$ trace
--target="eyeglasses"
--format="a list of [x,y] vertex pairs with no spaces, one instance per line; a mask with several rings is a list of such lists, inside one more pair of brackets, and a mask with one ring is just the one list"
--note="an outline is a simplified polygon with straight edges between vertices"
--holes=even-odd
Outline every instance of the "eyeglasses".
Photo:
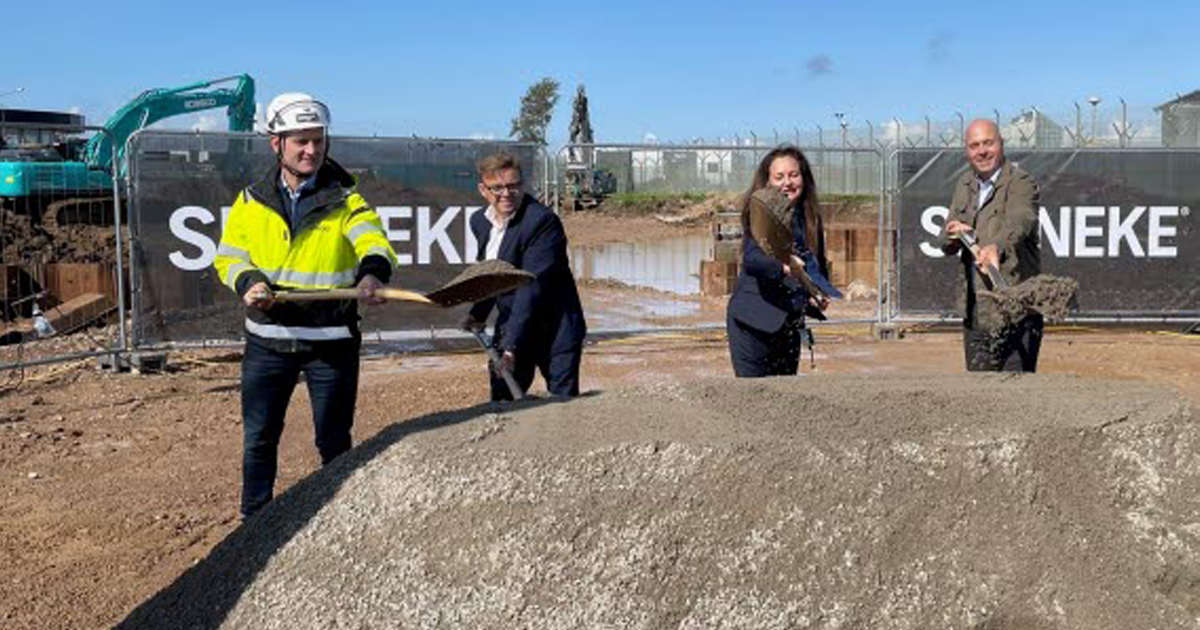
[[485,187],[492,195],[500,196],[505,193],[516,196],[515,195],[521,192],[522,186],[522,181],[509,184],[504,184],[485,186]]

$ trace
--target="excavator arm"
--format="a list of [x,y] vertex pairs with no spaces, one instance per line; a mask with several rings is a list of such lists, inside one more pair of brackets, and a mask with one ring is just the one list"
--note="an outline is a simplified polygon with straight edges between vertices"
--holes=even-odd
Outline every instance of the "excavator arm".
[[[148,90],[120,109],[103,126],[109,133],[98,133],[90,139],[84,149],[83,157],[89,168],[109,169],[115,158],[121,172],[125,169],[124,152],[127,139],[135,132],[166,118],[223,107],[227,109],[229,131],[252,131],[255,111],[254,80],[248,75],[238,75],[174,88]],[[234,87],[212,88],[217,84],[234,83]]]

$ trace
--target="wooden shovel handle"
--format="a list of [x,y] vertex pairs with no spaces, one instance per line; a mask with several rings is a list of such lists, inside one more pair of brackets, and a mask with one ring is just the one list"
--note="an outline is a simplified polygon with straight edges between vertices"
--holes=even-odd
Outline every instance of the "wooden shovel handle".
[[[359,295],[359,290],[355,288],[345,288],[316,291],[282,291],[274,294],[275,301],[286,302],[358,299]],[[429,304],[433,303],[430,299],[418,292],[400,289],[384,287],[375,291],[376,296],[390,300],[415,302]]]

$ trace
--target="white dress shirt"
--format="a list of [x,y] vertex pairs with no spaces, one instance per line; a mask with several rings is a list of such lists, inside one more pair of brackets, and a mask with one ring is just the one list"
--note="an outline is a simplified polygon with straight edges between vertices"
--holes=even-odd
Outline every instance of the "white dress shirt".
[[979,193],[977,201],[977,210],[981,208],[994,190],[997,181],[1000,174],[1001,168],[997,168],[993,174],[988,179],[979,179]]
[[492,227],[490,233],[487,243],[485,253],[485,260],[494,260],[498,258],[499,249],[506,232],[507,225],[512,215],[505,216],[501,217],[497,211],[490,204],[485,211],[485,215]]

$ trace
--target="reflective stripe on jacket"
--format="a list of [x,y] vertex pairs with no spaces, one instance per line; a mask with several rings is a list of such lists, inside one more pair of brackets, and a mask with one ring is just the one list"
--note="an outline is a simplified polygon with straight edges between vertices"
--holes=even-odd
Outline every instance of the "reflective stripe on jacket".
[[[265,178],[240,192],[230,212],[222,234],[214,265],[222,282],[240,296],[256,283],[265,281],[275,290],[315,290],[352,287],[368,272],[386,283],[397,261],[377,213],[355,189],[354,179],[332,160],[327,160],[318,174],[315,190],[301,198],[295,226],[291,225],[278,192],[279,170],[277,166]],[[357,334],[357,308],[354,300],[342,300],[296,303],[277,303],[267,311],[247,307],[247,332],[268,339],[312,341],[349,338]]]

